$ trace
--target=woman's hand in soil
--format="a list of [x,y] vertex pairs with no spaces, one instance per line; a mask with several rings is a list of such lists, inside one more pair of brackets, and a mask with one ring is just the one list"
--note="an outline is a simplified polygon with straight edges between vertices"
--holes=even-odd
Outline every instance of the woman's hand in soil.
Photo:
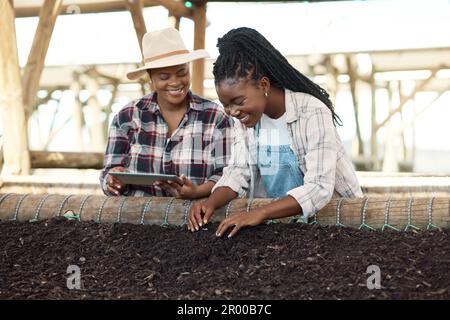
[[[107,187],[107,191],[116,195],[120,195],[124,190],[126,185],[122,183],[119,179],[108,174],[106,178]],[[109,172],[128,172],[128,171],[125,167],[119,166],[118,167],[114,167],[109,170]]]
[[167,192],[172,196],[178,199],[194,199],[198,198],[198,186],[189,179],[184,175],[181,175],[181,184],[174,181],[158,181],[153,184],[157,185]]
[[207,223],[214,212],[215,207],[208,202],[208,200],[205,200],[194,203],[189,213],[188,218],[188,230],[192,232],[198,231],[200,227]]
[[230,227],[234,227],[231,231],[228,236],[229,238],[234,236],[241,228],[249,226],[255,226],[260,224],[264,222],[265,218],[263,212],[259,210],[253,210],[249,212],[237,212],[231,215],[222,221],[219,226],[216,232],[216,236],[221,237]]

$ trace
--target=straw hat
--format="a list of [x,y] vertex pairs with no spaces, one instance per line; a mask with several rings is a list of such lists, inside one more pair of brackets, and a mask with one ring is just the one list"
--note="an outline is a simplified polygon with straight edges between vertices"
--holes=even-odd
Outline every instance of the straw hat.
[[190,52],[185,45],[178,30],[174,28],[167,28],[153,32],[150,32],[145,34],[142,40],[142,46],[144,61],[144,66],[127,73],[127,78],[131,80],[135,80],[146,74],[146,70],[150,69],[166,67],[178,65],[193,61],[210,56],[205,50],[201,49]]

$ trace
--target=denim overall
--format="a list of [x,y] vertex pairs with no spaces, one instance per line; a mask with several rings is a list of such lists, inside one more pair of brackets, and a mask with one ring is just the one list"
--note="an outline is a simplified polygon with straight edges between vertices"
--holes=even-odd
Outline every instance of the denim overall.
[[289,191],[304,184],[303,175],[299,167],[299,163],[295,154],[289,145],[259,145],[259,139],[260,123],[258,123],[256,127],[257,142],[257,168],[259,169],[262,181],[264,185],[267,196],[271,198],[278,198],[285,197]]

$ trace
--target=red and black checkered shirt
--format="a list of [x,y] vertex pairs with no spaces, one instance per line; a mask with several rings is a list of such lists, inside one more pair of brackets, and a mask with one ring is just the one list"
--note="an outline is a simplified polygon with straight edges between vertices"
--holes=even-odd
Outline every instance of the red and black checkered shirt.
[[[162,116],[156,97],[156,93],[151,93],[125,106],[114,117],[110,128],[103,169],[100,176],[100,182],[105,195],[113,195],[107,191],[106,180],[107,173],[112,167],[121,166],[127,168],[129,172],[138,172],[180,175],[184,174],[195,184],[200,185],[208,181],[217,182],[228,163],[232,139],[232,121],[216,103],[204,99],[189,92],[187,97],[189,102],[189,106],[177,129],[173,133],[170,138],[168,134],[168,126]],[[123,194],[129,196],[169,196],[165,191],[156,186],[148,186],[128,185]]]

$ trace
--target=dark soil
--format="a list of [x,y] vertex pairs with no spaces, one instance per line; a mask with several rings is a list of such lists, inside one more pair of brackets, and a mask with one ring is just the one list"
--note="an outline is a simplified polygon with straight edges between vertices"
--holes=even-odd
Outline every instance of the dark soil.
[[[214,235],[217,225],[207,226],[207,230],[191,233],[182,228],[120,224],[100,224],[66,220],[62,218],[34,223],[0,222],[0,299],[351,299],[450,299],[450,247],[449,230],[404,233],[393,231],[377,232],[343,228],[298,224],[274,224],[242,230],[235,238],[218,238]],[[67,289],[68,265],[79,265],[81,272],[81,289]],[[381,271],[381,289],[367,289],[367,281],[371,274],[366,272],[369,265],[378,265]]]

